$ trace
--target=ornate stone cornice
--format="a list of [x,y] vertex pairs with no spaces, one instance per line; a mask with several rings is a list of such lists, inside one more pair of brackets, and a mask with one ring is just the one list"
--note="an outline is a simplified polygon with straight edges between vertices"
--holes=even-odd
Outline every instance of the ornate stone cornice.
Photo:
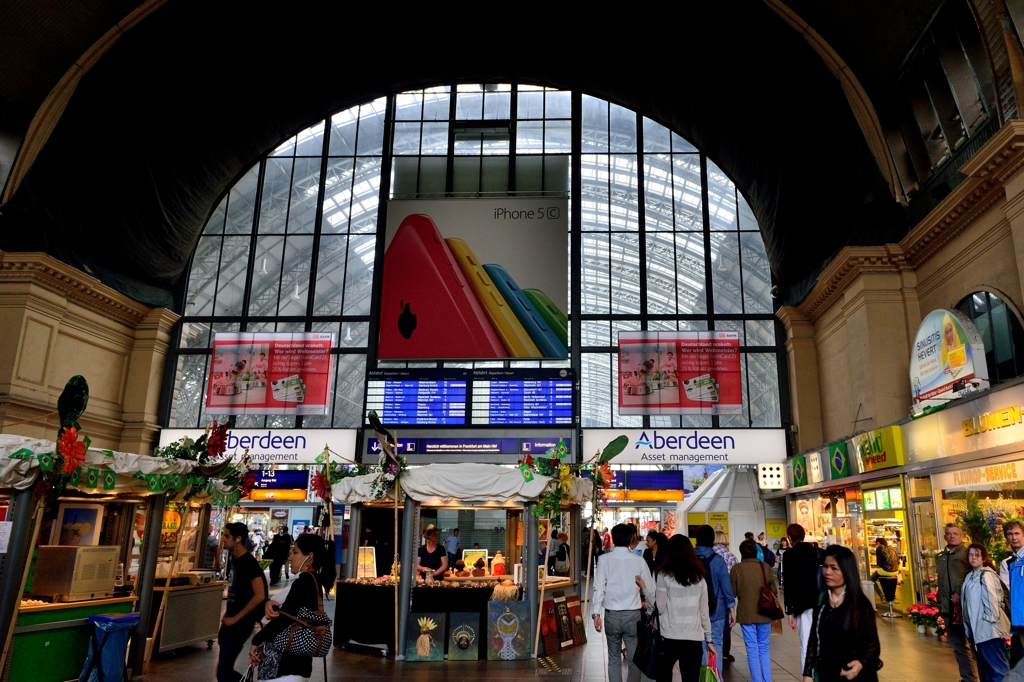
[[134,328],[138,327],[150,315],[150,308],[106,286],[96,279],[44,253],[14,253],[0,252],[0,285],[6,282],[31,282],[55,292],[92,311]]
[[901,246],[889,244],[885,246],[847,247],[825,268],[818,280],[817,284],[808,296],[798,307],[801,313],[813,320],[835,303],[852,283],[864,274],[897,273],[910,267]]
[[814,289],[798,307],[804,315],[814,320],[840,299],[845,290],[862,274],[874,272],[892,272],[914,268],[928,260],[962,233],[981,216],[1005,197],[1004,186],[1024,165],[1024,121],[1013,120],[1006,123],[960,170],[968,177],[957,187],[897,244],[869,247],[845,247],[822,272]]

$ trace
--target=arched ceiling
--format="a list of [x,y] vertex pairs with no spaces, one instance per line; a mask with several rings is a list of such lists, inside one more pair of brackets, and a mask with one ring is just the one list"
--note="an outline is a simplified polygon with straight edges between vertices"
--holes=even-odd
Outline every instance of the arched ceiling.
[[[218,198],[247,167],[294,131],[339,109],[397,90],[449,82],[516,81],[579,89],[630,107],[671,127],[707,153],[738,183],[758,216],[774,272],[786,303],[801,299],[824,264],[845,244],[876,244],[899,239],[907,229],[906,220],[873,159],[838,82],[803,38],[762,2],[689,3],[673,8],[636,7],[634,18],[533,14],[511,17],[506,9],[476,8],[447,17],[439,7],[414,15],[381,5],[312,9],[307,5],[257,5],[232,1],[169,0],[120,37],[84,76],[45,146],[0,214],[0,250],[44,250],[97,276],[108,284],[147,303],[171,305],[202,227]],[[0,132],[22,126],[77,57],[140,3],[81,0],[78,14],[63,17],[55,0],[16,0],[0,11],[0,27],[12,12],[31,34],[0,28],[0,95]],[[852,17],[807,1],[795,7],[827,39],[853,34],[838,50],[845,62],[858,69],[870,95],[895,76],[896,59],[868,59],[877,42],[893,54],[907,53],[918,30],[914,24],[886,42],[886,17],[905,14],[923,26],[937,0],[908,2],[912,12],[875,0]]]

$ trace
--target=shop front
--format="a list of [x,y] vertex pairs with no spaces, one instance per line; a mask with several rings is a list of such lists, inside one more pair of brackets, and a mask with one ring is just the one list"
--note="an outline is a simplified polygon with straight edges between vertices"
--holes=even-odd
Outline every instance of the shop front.
[[[623,452],[615,458],[616,487],[605,492],[608,504],[597,517],[597,527],[607,530],[617,523],[637,522],[639,530],[658,528],[668,534],[692,534],[692,528],[707,522],[728,532],[734,553],[746,530],[760,532],[765,530],[764,510],[760,502],[756,475],[722,475],[739,466],[744,472],[760,463],[784,463],[786,456],[786,439],[783,429],[652,429],[583,429],[583,452],[592,452],[619,435],[626,435],[628,444]],[[722,488],[720,484],[726,479],[741,482],[739,487],[731,483]],[[705,488],[717,480],[709,494]],[[698,497],[703,501],[693,506]]]

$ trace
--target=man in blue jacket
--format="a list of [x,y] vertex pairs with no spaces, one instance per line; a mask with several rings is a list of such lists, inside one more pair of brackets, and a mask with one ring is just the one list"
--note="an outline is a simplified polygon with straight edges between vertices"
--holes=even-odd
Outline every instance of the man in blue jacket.
[[1013,553],[1000,563],[1000,576],[1002,581],[1010,591],[1011,640],[1010,657],[1010,667],[1015,667],[1020,660],[1024,659],[1024,611],[1024,526],[1019,521],[1011,520],[1003,524],[1004,537]]
[[706,573],[705,580],[708,586],[709,597],[714,596],[717,602],[712,610],[709,598],[709,606],[712,634],[712,642],[719,653],[723,651],[722,645],[725,628],[735,625],[735,611],[736,601],[733,593],[728,569],[724,559],[714,551],[715,530],[709,525],[703,525],[698,528],[695,534],[696,546],[695,550],[705,567]]

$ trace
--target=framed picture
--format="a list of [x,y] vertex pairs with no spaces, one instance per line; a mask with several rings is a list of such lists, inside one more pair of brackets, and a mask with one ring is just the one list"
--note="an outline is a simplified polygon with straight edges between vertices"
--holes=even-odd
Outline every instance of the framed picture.
[[98,546],[99,542],[103,510],[102,505],[77,503],[60,503],[58,510],[57,518],[52,527],[50,545],[94,546]]
[[486,549],[463,549],[463,560],[465,564],[466,570],[473,570],[476,562],[482,558],[484,561],[484,567],[487,568],[488,550]]

